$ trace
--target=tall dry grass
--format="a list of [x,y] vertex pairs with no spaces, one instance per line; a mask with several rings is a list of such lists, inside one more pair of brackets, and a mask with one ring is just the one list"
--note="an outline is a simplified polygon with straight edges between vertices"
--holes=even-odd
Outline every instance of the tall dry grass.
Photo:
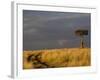
[[[91,62],[91,58],[90,60],[91,57],[90,48],[65,48],[61,49],[52,49],[48,50],[50,49],[41,50],[25,51],[23,53],[23,69],[27,69],[42,68],[51,68],[56,67],[54,68],[63,67],[73,67],[86,66],[90,66]],[[28,59],[30,55],[33,55],[30,60],[29,62]],[[38,55],[37,59],[35,59],[35,56]]]

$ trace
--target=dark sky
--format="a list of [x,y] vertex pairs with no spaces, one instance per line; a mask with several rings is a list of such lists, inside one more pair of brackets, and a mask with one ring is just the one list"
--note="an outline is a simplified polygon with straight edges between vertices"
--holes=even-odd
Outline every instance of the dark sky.
[[90,20],[91,16],[89,13],[83,13],[67,12],[59,12],[43,11],[39,11],[27,10],[23,10],[23,49],[26,50],[32,50],[41,49],[48,48],[46,49],[57,48],[70,48],[79,47],[80,45],[80,39],[79,37],[75,35],[75,30],[80,29],[87,29],[89,31],[89,35],[85,36],[84,37],[84,41],[86,45],[86,47],[90,47],[90,34],[91,18]]

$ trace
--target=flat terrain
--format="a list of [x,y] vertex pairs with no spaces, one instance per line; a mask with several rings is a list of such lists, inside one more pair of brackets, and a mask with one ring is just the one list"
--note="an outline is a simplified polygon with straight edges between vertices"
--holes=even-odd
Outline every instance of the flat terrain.
[[91,62],[90,56],[91,56],[90,48],[64,48],[62,49],[47,49],[41,50],[25,51],[23,53],[23,69],[28,69],[43,68],[50,68],[65,67],[73,67],[86,66],[90,66]]

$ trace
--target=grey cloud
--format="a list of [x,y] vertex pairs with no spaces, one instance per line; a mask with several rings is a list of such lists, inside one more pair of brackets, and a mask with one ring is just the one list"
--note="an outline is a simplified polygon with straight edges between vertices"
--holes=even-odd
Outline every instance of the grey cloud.
[[[85,36],[85,40],[86,42],[88,47],[90,47],[90,28],[91,24],[90,19],[91,21],[90,17],[91,17],[89,13],[73,13],[69,12],[71,13],[65,12],[67,13],[63,12],[55,12],[39,11],[30,11],[24,10],[23,13],[23,38],[24,50],[30,50],[46,48],[55,48],[72,47],[77,47],[79,43],[79,41],[78,37],[76,37],[74,33],[76,29],[87,29],[89,30],[89,34],[86,38]],[[65,43],[67,44],[64,44]],[[62,44],[64,45],[61,45]]]

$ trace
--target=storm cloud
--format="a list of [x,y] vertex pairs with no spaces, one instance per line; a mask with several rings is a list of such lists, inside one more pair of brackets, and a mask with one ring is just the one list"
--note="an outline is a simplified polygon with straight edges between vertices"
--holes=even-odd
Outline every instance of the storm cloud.
[[91,17],[90,13],[83,13],[67,12],[59,12],[45,11],[41,11],[27,10],[23,10],[23,49],[26,50],[31,50],[42,49],[47,48],[45,49],[58,48],[68,48],[79,47],[80,43],[80,39],[79,37],[75,35],[75,30],[80,29],[87,29],[89,31],[89,35],[88,36],[84,36],[84,40],[86,45],[86,47],[90,47],[90,34],[91,36],[90,32],[91,22]]

